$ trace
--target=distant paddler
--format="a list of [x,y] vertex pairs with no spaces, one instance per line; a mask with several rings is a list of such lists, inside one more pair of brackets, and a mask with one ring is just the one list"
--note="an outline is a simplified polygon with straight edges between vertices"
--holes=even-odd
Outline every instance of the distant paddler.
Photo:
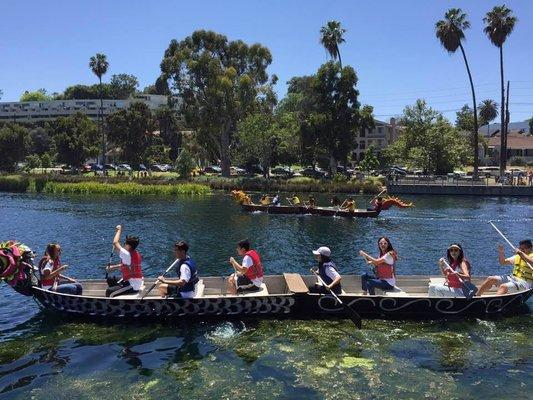
[[291,198],[287,198],[288,201],[291,205],[300,206],[301,202],[298,196],[294,193]]
[[260,203],[261,205],[266,206],[267,206],[271,204],[271,199],[269,195],[268,194],[264,194],[261,198]]
[[340,208],[345,211],[349,211],[350,213],[354,213],[356,210],[356,203],[352,196],[350,196],[341,204]]
[[316,200],[314,196],[315,195],[309,195],[308,200],[305,204],[307,207],[308,208],[312,209],[316,208]]
[[272,204],[275,206],[281,206],[281,199],[279,193],[277,193],[272,200]]

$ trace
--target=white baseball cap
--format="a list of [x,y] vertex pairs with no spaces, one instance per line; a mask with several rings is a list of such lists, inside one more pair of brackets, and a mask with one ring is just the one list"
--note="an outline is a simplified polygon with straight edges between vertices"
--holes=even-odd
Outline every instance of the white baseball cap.
[[315,255],[320,255],[328,257],[332,256],[331,255],[331,251],[328,247],[322,246],[312,252]]

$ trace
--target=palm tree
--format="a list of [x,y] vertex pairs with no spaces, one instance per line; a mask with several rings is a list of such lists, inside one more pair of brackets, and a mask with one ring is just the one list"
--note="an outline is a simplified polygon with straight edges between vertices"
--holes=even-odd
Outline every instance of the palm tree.
[[437,38],[440,40],[442,46],[450,53],[454,53],[458,48],[461,50],[467,71],[470,83],[472,95],[474,122],[473,130],[474,146],[474,168],[473,175],[475,179],[478,175],[479,155],[479,150],[478,145],[479,141],[478,134],[478,125],[476,100],[474,86],[472,77],[462,41],[465,38],[464,31],[470,28],[470,24],[465,13],[459,8],[452,8],[445,13],[444,20],[439,20],[435,26]]
[[505,106],[504,73],[503,64],[503,45],[507,38],[512,32],[517,21],[516,17],[512,16],[512,11],[504,5],[502,6],[495,6],[492,10],[488,12],[483,20],[486,24],[484,31],[492,43],[499,48],[500,56],[501,99],[501,108],[500,115],[501,119],[500,140],[501,149],[500,154],[500,176],[505,175],[507,153],[506,142],[505,115],[506,117]]
[[488,99],[482,101],[479,105],[479,116],[481,121],[481,125],[487,124],[487,135],[489,135],[490,129],[490,122],[495,119],[498,115],[497,104],[494,100]]
[[332,20],[333,21],[328,21],[326,25],[321,28],[320,33],[321,34],[320,41],[333,60],[339,59],[340,68],[342,74],[342,64],[341,57],[339,49],[339,45],[345,42],[343,36],[346,30],[342,28],[340,22]]
[[100,121],[99,128],[102,141],[102,152],[101,163],[104,164],[106,155],[106,148],[105,137],[103,127],[103,105],[102,82],[102,77],[107,71],[109,64],[107,60],[106,55],[98,53],[90,58],[89,66],[94,74],[98,77],[99,81],[99,94],[100,100],[99,119]]

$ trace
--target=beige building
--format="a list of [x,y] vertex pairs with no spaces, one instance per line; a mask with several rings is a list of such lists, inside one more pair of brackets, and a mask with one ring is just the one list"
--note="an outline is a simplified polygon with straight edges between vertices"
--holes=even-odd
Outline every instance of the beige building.
[[[514,131],[510,131],[507,136],[507,161],[514,157],[522,158],[526,162],[533,161],[533,135],[529,135],[525,133]],[[492,164],[497,165],[499,162],[499,156],[501,147],[500,142],[501,138],[499,132],[488,139],[488,150],[481,158],[482,163],[487,164]]]
[[389,123],[377,120],[375,120],[375,128],[371,130],[367,129],[361,130],[357,139],[357,144],[356,148],[352,153],[352,160],[358,162],[362,159],[365,152],[370,146],[373,146],[377,153],[384,149],[398,138],[399,132],[398,127],[394,118],[391,118]]
[[[95,120],[98,118],[100,102],[99,99],[89,99],[85,100],[64,100],[17,102],[0,102],[0,122],[35,122],[51,120],[61,117],[69,116],[79,112],[86,114],[90,118]],[[121,109],[129,107],[130,104],[137,102],[144,102],[149,108],[154,109],[167,104],[167,96],[139,94],[132,98],[124,100],[103,100],[103,113],[104,117]]]

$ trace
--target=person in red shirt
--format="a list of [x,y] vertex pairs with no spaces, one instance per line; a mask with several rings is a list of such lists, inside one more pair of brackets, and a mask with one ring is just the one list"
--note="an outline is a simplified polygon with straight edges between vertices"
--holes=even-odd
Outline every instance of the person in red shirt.
[[471,267],[465,256],[461,244],[455,243],[450,245],[447,251],[447,262],[450,267],[446,266],[444,258],[439,259],[439,265],[442,273],[445,278],[445,282],[442,284],[430,284],[428,291],[428,296],[443,297],[465,297],[462,289],[463,285],[462,281],[470,281],[471,277]]
[[261,260],[259,255],[256,251],[251,249],[250,243],[248,239],[240,241],[237,245],[237,253],[244,258],[241,265],[232,257],[230,257],[229,262],[235,270],[235,273],[228,278],[228,293],[234,295],[239,292],[246,291],[260,290],[262,284],[264,275]]
[[139,292],[144,282],[142,270],[141,266],[142,258],[140,254],[136,249],[139,244],[139,238],[134,236],[127,236],[123,247],[120,243],[120,239],[122,231],[121,225],[117,225],[113,243],[114,248],[118,253],[121,260],[120,264],[112,265],[108,266],[106,270],[111,271],[119,269],[123,278],[114,285],[110,285],[106,291],[106,297],[114,297],[118,295],[130,294]]
[[61,265],[60,257],[61,255],[61,248],[59,244],[55,243],[50,243],[46,249],[45,254],[39,263],[40,283],[42,288],[48,290],[66,294],[81,295],[82,293],[82,285],[73,279],[61,274],[67,267],[67,265]]

